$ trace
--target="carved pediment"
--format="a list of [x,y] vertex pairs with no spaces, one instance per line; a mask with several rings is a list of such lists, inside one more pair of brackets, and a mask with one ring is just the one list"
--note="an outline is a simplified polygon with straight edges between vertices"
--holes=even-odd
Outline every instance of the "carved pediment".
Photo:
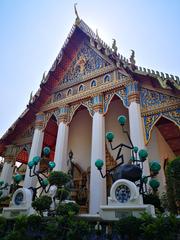
[[98,53],[97,50],[96,50],[89,46],[87,42],[83,42],[80,47],[75,57],[67,71],[67,72],[64,76],[63,80],[63,84],[76,82],[78,81],[82,81],[84,76],[91,73],[92,72],[100,69],[110,65],[110,63],[104,58],[103,58],[102,54]]

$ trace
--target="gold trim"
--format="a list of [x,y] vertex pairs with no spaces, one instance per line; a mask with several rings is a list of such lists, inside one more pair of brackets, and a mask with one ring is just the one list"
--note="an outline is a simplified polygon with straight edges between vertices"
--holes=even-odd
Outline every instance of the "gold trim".
[[178,126],[178,127],[180,130],[180,126],[178,125],[177,124],[176,122],[166,116],[162,115],[164,114],[162,112],[160,115],[155,121],[151,127],[151,128],[149,132],[149,137],[150,138],[146,139],[146,134],[145,137],[145,144],[146,146],[149,142],[151,138],[153,129],[155,125],[161,117],[165,118],[172,122],[177,126]]
[[180,104],[176,103],[178,104],[172,104],[166,105],[168,104],[163,104],[156,106],[144,108],[141,108],[141,116],[147,116],[156,114],[161,113],[162,113],[173,110],[178,109],[180,106]]
[[131,81],[128,77],[128,80],[123,82],[117,82],[116,84],[113,82],[109,82],[97,87],[93,89],[93,88],[86,91],[84,91],[72,96],[70,96],[66,98],[56,102],[48,104],[48,105],[42,107],[41,110],[41,111],[45,112],[62,106],[65,105],[78,101],[82,100],[86,98],[95,96],[101,93],[112,90],[117,88],[126,87]]

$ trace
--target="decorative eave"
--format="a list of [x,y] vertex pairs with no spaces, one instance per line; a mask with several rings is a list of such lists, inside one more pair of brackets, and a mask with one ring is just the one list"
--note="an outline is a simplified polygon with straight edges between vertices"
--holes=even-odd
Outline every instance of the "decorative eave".
[[153,78],[158,81],[158,82],[162,88],[167,89],[175,89],[180,90],[180,80],[178,76],[176,76],[165,73],[144,68],[145,67],[136,66],[134,73],[140,75],[149,77]]

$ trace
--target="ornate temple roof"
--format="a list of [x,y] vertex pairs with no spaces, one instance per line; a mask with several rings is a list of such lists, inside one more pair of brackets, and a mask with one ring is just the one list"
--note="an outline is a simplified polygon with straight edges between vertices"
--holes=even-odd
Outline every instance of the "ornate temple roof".
[[76,15],[76,19],[75,23],[72,27],[61,49],[47,75],[43,74],[43,77],[40,84],[40,87],[33,97],[31,96],[27,107],[24,111],[20,116],[12,125],[2,137],[0,140],[0,155],[3,151],[3,146],[10,144],[15,139],[16,135],[30,123],[35,120],[35,115],[39,110],[51,94],[54,86],[56,86],[59,79],[59,70],[60,68],[63,75],[67,69],[69,62],[73,60],[68,54],[71,49],[72,52],[74,48],[73,41],[78,43],[82,34],[84,36],[86,35],[89,39],[91,45],[95,47],[109,58],[117,68],[120,67],[124,68],[128,73],[139,78],[143,77],[150,78],[159,83],[162,88],[180,90],[180,82],[179,77],[167,74],[137,66],[135,63],[134,55],[134,51],[132,51],[132,54],[129,60],[117,52],[116,42],[114,39],[112,47],[109,47],[98,35],[93,32],[87,24]]

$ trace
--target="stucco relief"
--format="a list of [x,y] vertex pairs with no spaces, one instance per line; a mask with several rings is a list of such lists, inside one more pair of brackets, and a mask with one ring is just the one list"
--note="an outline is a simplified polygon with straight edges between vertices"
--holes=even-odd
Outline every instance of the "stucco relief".
[[122,89],[108,93],[105,93],[104,98],[104,114],[106,114],[108,110],[109,105],[112,99],[115,95],[119,97],[122,101],[124,106],[127,108],[128,106],[128,100],[127,95],[125,89]]
[[151,132],[157,121],[162,117],[164,117],[176,124],[179,128],[180,126],[180,109],[175,109],[177,110],[167,112],[159,113],[153,115],[145,116],[143,117],[145,133],[145,139],[146,143],[148,143],[150,139],[151,135]]
[[108,62],[99,55],[90,47],[88,45],[86,42],[83,42],[83,43],[74,60],[73,60],[71,65],[64,77],[63,81],[63,85],[64,84],[71,82],[78,82],[82,80],[82,77],[94,71],[110,65],[110,63]]

